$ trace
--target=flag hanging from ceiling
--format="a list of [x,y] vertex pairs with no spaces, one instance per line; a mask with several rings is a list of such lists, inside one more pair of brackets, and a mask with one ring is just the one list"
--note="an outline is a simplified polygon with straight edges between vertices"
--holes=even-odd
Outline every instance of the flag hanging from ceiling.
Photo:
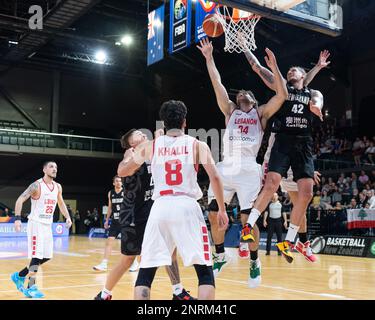
[[163,59],[164,55],[163,49],[164,45],[164,12],[165,8],[163,4],[162,6],[156,9],[148,14],[148,48],[147,65],[150,65]]
[[170,36],[169,51],[171,54],[190,45],[191,33],[191,4],[191,0],[170,0]]
[[207,36],[203,30],[203,23],[204,19],[207,15],[215,13],[216,3],[215,3],[211,1],[202,0],[198,0],[196,3],[195,34],[195,41],[198,42],[203,38]]

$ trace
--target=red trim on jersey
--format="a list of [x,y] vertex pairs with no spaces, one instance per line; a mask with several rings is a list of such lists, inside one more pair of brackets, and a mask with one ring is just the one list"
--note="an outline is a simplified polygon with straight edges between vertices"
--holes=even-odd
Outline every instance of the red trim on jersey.
[[194,167],[197,173],[198,173],[199,169],[199,165],[198,161],[197,163],[195,163],[196,157],[196,151],[197,139],[195,139],[193,143],[193,153],[194,163]]
[[53,191],[55,187],[55,185],[53,181],[52,180],[52,184],[53,186],[51,191],[51,189],[48,185],[44,180],[44,178],[42,178],[43,181],[51,192],[53,192]]
[[174,192],[174,191],[170,189],[168,190],[164,190],[160,191],[160,196],[175,195],[175,196],[182,195],[187,195],[186,193],[182,192]]
[[39,196],[38,198],[31,197],[32,199],[37,201],[40,197],[41,195],[41,189],[40,182],[39,181],[35,181],[38,182]]

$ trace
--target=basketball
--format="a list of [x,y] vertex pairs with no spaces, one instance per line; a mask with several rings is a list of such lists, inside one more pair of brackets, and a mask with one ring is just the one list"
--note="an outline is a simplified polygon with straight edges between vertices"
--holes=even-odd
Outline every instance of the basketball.
[[222,25],[218,19],[216,14],[211,14],[206,16],[203,22],[203,29],[207,36],[212,37],[217,37],[221,36],[224,32],[223,26]]

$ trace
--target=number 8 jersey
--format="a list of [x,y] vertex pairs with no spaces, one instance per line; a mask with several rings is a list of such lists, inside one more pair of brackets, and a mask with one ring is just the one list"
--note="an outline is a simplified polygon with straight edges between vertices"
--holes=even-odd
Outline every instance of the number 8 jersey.
[[57,183],[52,182],[52,188],[46,184],[43,179],[36,180],[39,186],[40,195],[39,198],[31,198],[31,212],[27,219],[46,224],[53,224],[53,217],[56,206],[57,205],[58,189]]
[[195,163],[195,151],[197,140],[187,135],[177,136],[179,137],[162,136],[154,140],[152,161],[151,162],[151,170],[154,183],[154,191],[152,199],[155,200],[161,196],[172,195],[185,195],[193,198],[197,200],[202,197],[202,192],[197,182],[197,178],[198,164]]

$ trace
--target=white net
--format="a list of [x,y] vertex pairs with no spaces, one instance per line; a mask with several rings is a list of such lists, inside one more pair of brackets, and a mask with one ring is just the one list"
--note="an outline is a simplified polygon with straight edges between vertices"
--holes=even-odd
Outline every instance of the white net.
[[254,51],[257,48],[255,38],[255,28],[261,17],[252,13],[233,8],[234,9],[230,9],[226,6],[219,6],[216,13],[218,19],[222,25],[225,33],[225,45],[224,50],[231,53],[235,52],[240,53],[250,50]]

